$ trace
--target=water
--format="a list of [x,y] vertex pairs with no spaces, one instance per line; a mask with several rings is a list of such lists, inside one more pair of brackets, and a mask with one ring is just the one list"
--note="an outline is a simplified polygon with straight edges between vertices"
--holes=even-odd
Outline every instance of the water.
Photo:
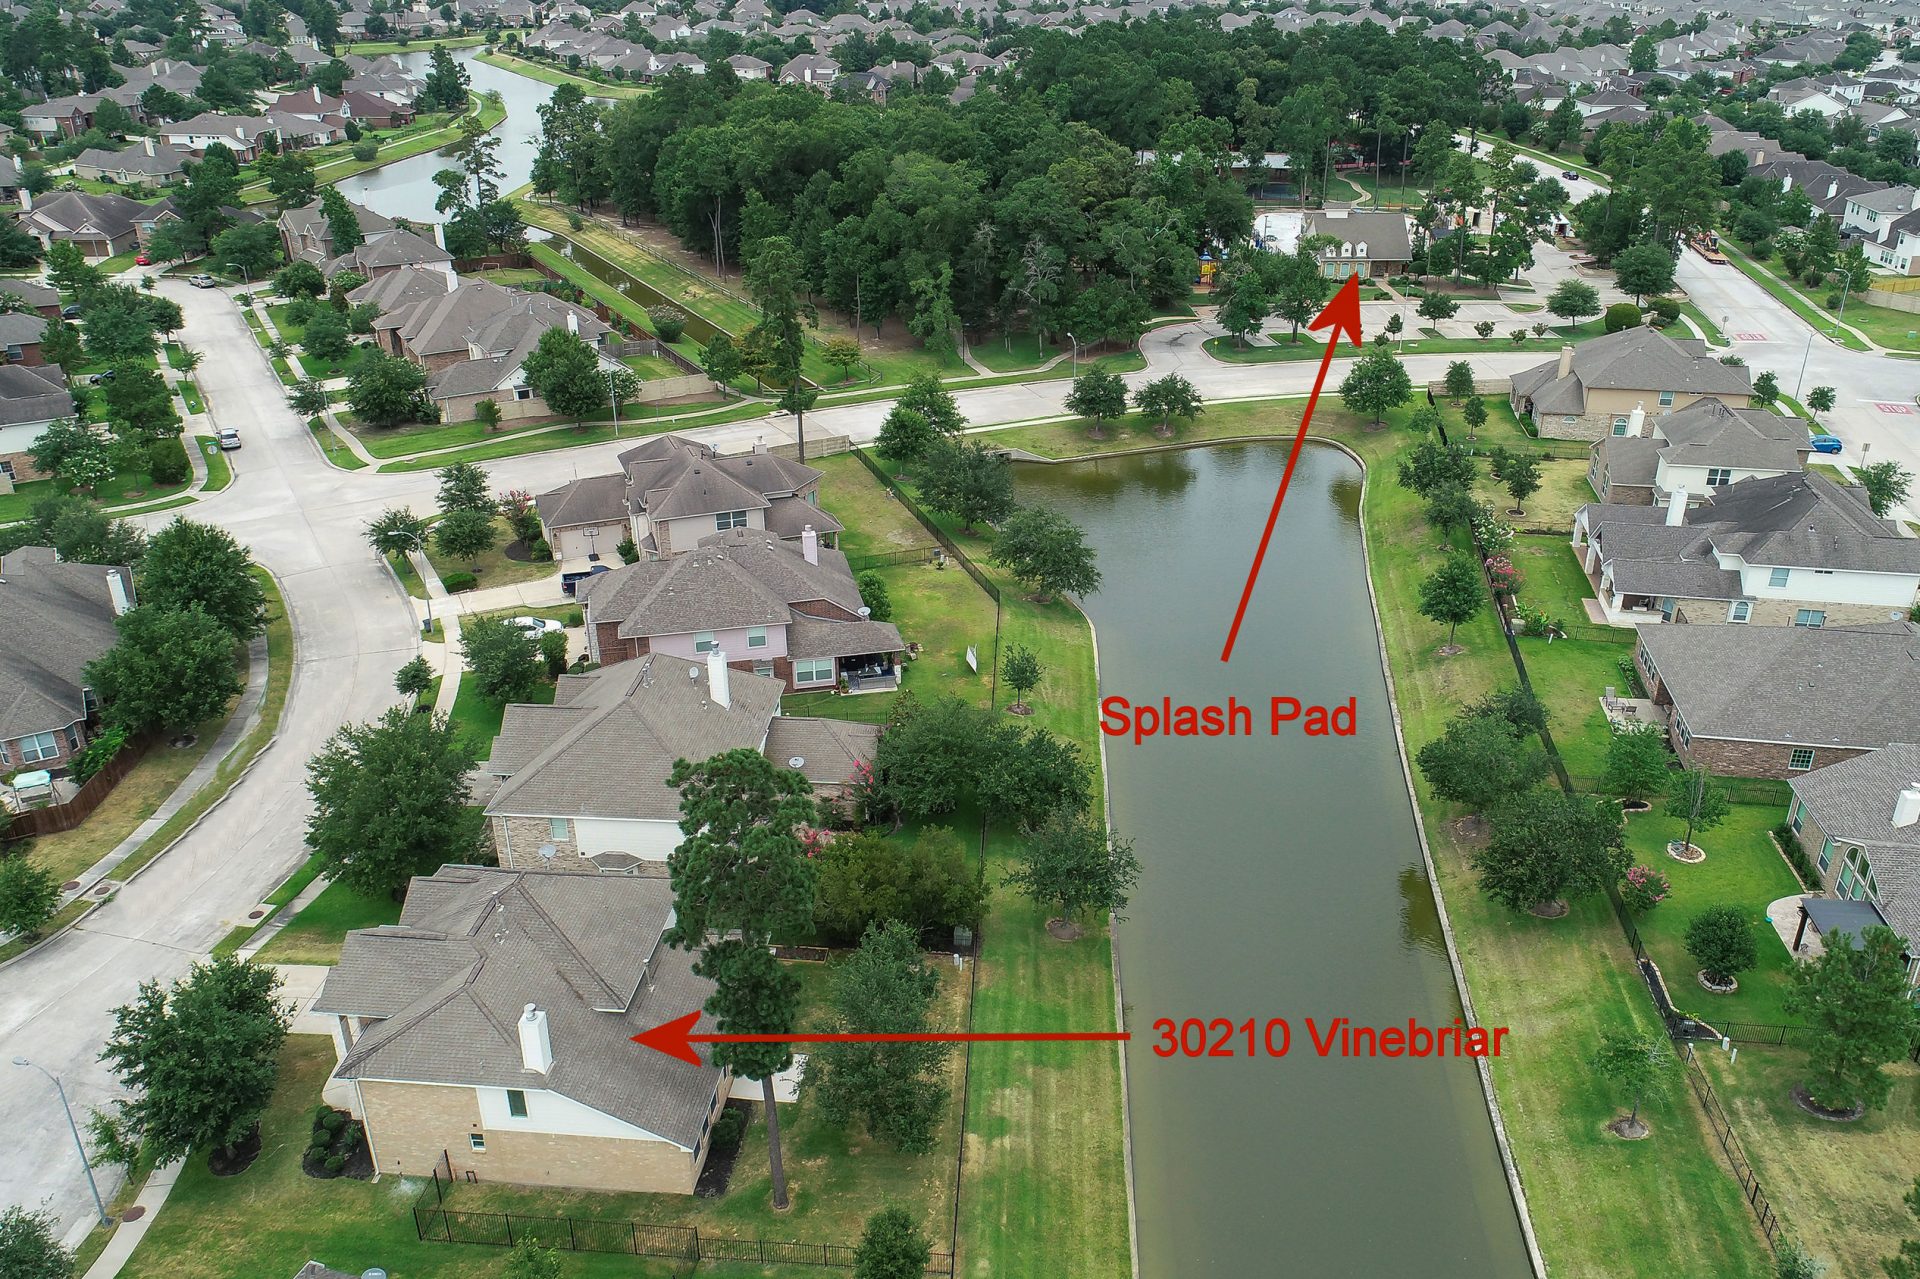
[[[1102,695],[1200,704],[1288,695],[1324,705],[1359,699],[1356,737],[1308,740],[1296,734],[1247,738],[1107,740],[1114,820],[1144,861],[1142,882],[1117,936],[1132,1041],[1128,1053],[1142,1271],[1147,1279],[1305,1275],[1525,1276],[1530,1272],[1473,1065],[1463,1060],[1316,1058],[1303,1019],[1345,1016],[1360,1024],[1450,1024],[1459,1013],[1397,756],[1364,576],[1357,464],[1331,448],[1304,453],[1230,667],[1217,658],[1286,454],[1282,447],[1246,445],[1020,470],[1019,499],[1070,514],[1098,547],[1105,586],[1087,602],[1099,636]],[[1163,1059],[1152,1052],[1159,1018],[1289,1018],[1294,1046],[1286,1058]],[[1510,1051],[1553,1050],[1508,1039]]]

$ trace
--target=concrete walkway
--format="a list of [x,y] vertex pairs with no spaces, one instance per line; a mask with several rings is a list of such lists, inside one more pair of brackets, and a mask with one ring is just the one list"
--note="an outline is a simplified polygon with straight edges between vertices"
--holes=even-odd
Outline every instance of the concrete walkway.
[[254,933],[247,943],[236,951],[236,957],[244,961],[250,960],[333,882],[329,877],[323,875],[317,877],[290,901],[278,909],[271,918]]
[[134,1221],[122,1221],[114,1231],[105,1248],[85,1274],[84,1279],[114,1279],[132,1255],[168,1197],[181,1171],[182,1162],[175,1162],[153,1170],[133,1205],[143,1210],[142,1215]]

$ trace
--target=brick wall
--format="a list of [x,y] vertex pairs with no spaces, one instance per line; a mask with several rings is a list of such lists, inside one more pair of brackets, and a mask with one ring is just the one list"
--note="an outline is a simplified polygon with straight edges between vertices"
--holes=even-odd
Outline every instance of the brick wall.
[[[496,849],[502,868],[528,870],[554,869],[599,873],[598,869],[580,854],[570,825],[568,838],[556,839],[552,836],[550,820],[546,817],[496,816],[491,819]],[[557,856],[550,862],[539,856],[538,849],[549,844],[555,847]]]
[[[1787,780],[1806,770],[1795,770],[1790,767],[1790,757],[1795,748],[1790,745],[1709,738],[1696,735],[1688,746],[1682,746],[1675,729],[1673,744],[1680,757],[1691,766],[1701,766],[1718,775]],[[1815,750],[1814,767],[1822,767],[1867,753],[1863,750],[1833,747],[1820,747]]]

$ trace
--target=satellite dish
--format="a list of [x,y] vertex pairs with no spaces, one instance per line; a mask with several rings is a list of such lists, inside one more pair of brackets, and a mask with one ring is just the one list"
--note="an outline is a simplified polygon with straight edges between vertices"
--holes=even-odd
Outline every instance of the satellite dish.
[[544,843],[538,850],[538,855],[544,860],[550,862],[557,856],[557,847],[551,843]]
[[859,614],[863,619],[869,617],[871,613],[870,607],[863,606],[857,610]]

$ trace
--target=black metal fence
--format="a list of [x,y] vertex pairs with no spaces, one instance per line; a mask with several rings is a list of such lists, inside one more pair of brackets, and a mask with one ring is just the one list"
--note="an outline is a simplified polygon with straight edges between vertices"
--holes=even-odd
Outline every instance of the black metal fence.
[[1746,1157],[1729,1119],[1704,1071],[1697,1060],[1693,1044],[1682,1045],[1680,1053],[1686,1076],[1728,1163],[1743,1190],[1743,1195],[1754,1213],[1758,1224],[1770,1246],[1776,1245],[1781,1224],[1762,1188],[1758,1175]]
[[937,543],[922,546],[859,556],[849,557],[849,568],[856,573],[874,568],[933,562],[945,552]]
[[997,609],[1001,602],[1001,591],[958,545],[864,448],[854,447],[853,453],[878,481],[890,491],[893,495],[949,555],[953,557],[995,603]]

